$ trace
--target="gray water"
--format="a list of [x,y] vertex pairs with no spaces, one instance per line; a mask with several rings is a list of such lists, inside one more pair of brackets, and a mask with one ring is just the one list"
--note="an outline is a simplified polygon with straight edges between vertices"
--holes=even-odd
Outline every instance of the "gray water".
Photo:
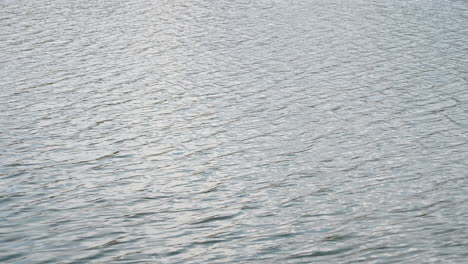
[[468,263],[468,1],[459,0],[386,0],[325,1],[247,0],[222,1],[0,0],[0,263]]

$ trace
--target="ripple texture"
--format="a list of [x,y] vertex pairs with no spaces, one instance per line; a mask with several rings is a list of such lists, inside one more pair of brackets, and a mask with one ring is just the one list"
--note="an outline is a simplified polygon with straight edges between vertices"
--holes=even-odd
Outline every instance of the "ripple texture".
[[279,0],[162,1],[0,0],[0,263],[412,263],[465,263],[468,258],[468,20],[468,2],[461,0],[422,1],[332,0],[283,1]]

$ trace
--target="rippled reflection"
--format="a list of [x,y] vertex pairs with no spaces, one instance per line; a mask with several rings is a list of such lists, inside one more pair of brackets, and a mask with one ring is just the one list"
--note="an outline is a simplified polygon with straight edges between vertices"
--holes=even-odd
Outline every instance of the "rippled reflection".
[[409,263],[465,263],[468,237],[467,119],[467,2],[454,0],[430,1],[334,1],[205,1],[129,1],[0,0],[0,235],[0,263]]

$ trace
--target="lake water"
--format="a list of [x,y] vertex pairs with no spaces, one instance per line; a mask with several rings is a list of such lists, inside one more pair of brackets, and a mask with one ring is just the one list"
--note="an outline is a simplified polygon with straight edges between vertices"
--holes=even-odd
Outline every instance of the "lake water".
[[468,2],[463,0],[354,0],[289,0],[177,1],[0,0],[0,263],[402,263],[468,263]]

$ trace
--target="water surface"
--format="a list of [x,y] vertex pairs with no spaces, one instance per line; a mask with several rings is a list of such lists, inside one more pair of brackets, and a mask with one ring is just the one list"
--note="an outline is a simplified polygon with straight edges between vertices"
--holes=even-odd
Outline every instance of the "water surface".
[[127,1],[0,0],[0,263],[418,263],[465,263],[468,258],[468,74],[468,2],[460,0],[421,1],[325,0],[291,1],[278,0],[190,1]]

